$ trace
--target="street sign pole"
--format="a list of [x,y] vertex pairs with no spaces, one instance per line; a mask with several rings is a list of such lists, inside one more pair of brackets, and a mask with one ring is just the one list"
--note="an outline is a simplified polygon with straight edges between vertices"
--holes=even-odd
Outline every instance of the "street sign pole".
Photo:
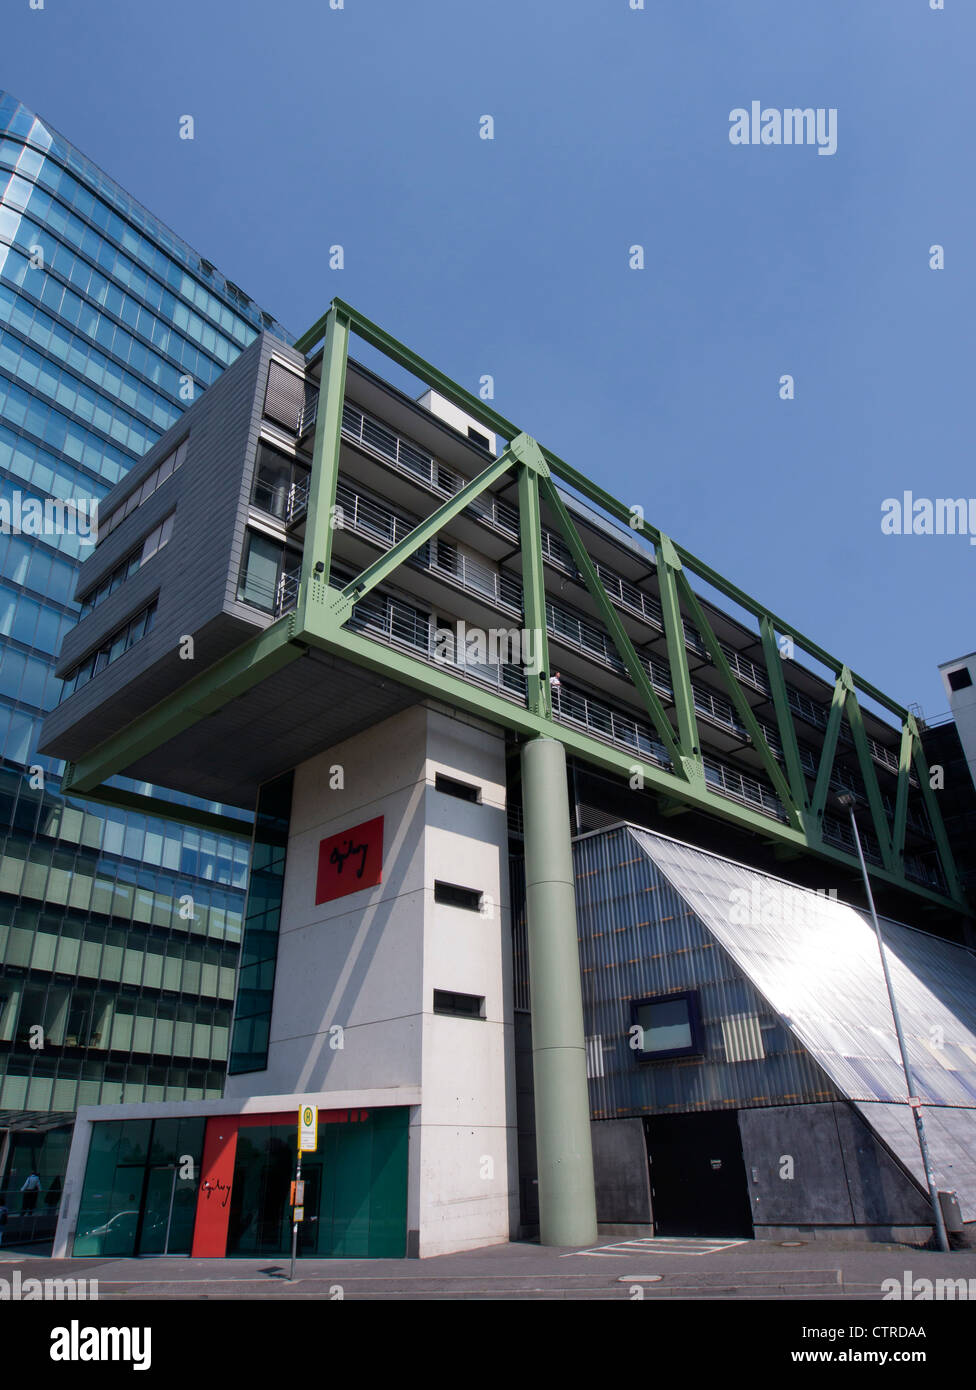
[[[295,1207],[293,1203],[293,1224],[292,1239],[291,1262],[289,1280],[293,1282],[295,1275],[295,1266],[297,1247],[298,1222],[295,1215]],[[300,1190],[302,1150],[299,1146],[297,1153],[297,1162],[295,1188],[296,1197]]]
[[292,1218],[292,1239],[291,1262],[289,1280],[294,1281],[297,1247],[297,1235],[299,1221],[304,1219],[304,1186],[301,1179],[302,1152],[314,1153],[317,1149],[318,1106],[304,1105],[299,1108],[296,1176],[291,1194]]

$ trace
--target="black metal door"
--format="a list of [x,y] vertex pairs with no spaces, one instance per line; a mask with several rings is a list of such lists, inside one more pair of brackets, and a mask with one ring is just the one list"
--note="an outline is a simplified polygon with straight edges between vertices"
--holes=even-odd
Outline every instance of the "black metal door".
[[735,1113],[703,1113],[687,1115],[649,1117],[644,1120],[650,1176],[655,1234],[663,1236],[752,1237],[753,1232],[745,1169],[737,1120]]

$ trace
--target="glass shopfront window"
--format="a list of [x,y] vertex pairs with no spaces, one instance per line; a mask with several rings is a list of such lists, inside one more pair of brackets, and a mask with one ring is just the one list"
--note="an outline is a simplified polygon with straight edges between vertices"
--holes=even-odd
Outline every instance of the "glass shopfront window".
[[203,1117],[94,1123],[73,1250],[74,1255],[105,1255],[190,1254],[202,1155],[205,1121]]
[[[353,1113],[347,1120],[319,1123],[317,1152],[303,1155],[304,1219],[299,1225],[298,1254],[308,1257],[403,1257],[405,1253],[408,1109],[404,1107]],[[242,1127],[238,1135],[227,1244],[227,1256],[284,1256],[291,1250],[290,1184],[295,1175],[297,1125],[290,1123]]]

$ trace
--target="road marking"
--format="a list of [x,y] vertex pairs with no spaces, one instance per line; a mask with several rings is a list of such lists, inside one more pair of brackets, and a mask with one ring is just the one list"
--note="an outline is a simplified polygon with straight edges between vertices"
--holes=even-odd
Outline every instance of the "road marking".
[[717,1239],[711,1240],[683,1238],[644,1237],[571,1252],[560,1258],[582,1255],[613,1258],[625,1257],[637,1254],[674,1254],[691,1256],[716,1253],[726,1249],[745,1244],[745,1240],[731,1240]]

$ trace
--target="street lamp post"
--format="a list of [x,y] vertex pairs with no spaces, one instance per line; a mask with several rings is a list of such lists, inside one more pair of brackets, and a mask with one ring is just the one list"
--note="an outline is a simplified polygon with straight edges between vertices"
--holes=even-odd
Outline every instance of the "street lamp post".
[[909,1104],[914,1118],[920,1151],[931,1203],[939,1250],[949,1252],[950,1248],[935,1179],[930,1160],[921,1111],[921,1099],[917,1096],[913,1082],[907,1050],[888,967],[884,942],[876,911],[855,814],[855,800],[852,794],[844,794],[837,798],[839,804],[848,809],[870,911],[877,939],[880,957],[904,1072]]

